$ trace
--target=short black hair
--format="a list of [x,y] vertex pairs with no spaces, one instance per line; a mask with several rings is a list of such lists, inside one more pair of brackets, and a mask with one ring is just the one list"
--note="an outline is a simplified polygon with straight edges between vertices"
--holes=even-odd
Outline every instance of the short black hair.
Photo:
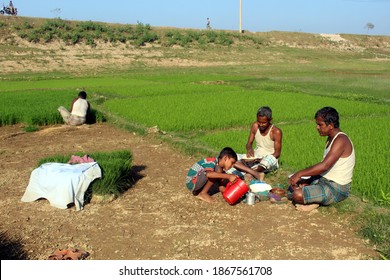
[[326,125],[328,125],[332,123],[335,128],[339,128],[339,116],[337,110],[331,107],[323,107],[317,111],[314,118],[321,117],[324,121]]
[[224,156],[228,156],[228,158],[233,158],[237,161],[238,158],[236,152],[230,147],[226,147],[222,149],[218,157],[218,159],[222,159]]
[[80,91],[78,96],[81,98],[86,99],[87,97],[87,93],[84,91]]
[[257,112],[257,117],[265,117],[263,116],[267,117],[268,120],[271,120],[272,118],[272,111],[270,107],[266,106],[263,106],[259,108]]

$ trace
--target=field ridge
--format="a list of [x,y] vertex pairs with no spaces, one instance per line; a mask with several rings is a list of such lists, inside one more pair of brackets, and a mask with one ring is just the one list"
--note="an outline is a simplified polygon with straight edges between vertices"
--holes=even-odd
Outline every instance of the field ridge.
[[[0,61],[1,65],[0,74],[15,73],[22,71],[46,72],[48,68],[52,71],[66,71],[72,73],[83,74],[81,68],[90,69],[96,73],[133,67],[204,67],[228,65],[237,65],[268,64],[284,60],[283,52],[287,49],[307,50],[318,56],[332,54],[337,55],[341,53],[350,56],[356,56],[360,59],[386,61],[390,60],[390,36],[355,35],[349,34],[316,34],[297,32],[282,32],[278,31],[249,33],[240,34],[236,31],[222,30],[209,31],[160,27],[152,27],[147,24],[129,25],[111,24],[95,22],[64,21],[66,20],[23,17],[11,17],[1,16],[0,21]],[[307,59],[290,52],[290,59],[295,59],[297,63],[310,63]],[[115,32],[120,33],[117,37],[106,37]]]

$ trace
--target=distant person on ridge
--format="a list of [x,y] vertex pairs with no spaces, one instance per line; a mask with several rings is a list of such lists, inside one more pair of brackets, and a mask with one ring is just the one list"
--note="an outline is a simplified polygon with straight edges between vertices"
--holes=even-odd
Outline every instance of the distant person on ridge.
[[79,92],[78,97],[73,100],[72,102],[70,111],[69,111],[61,105],[58,109],[63,119],[66,124],[75,126],[84,124],[86,123],[87,115],[89,114],[90,110],[90,105],[88,101],[86,99],[88,94],[84,91],[80,91],[82,92]]
[[211,30],[211,24],[210,26],[211,23],[209,18],[207,18],[207,22],[206,26],[207,30]]
[[14,14],[15,11],[14,6],[12,1],[10,1],[9,4],[9,6],[8,6],[10,9],[11,14]]

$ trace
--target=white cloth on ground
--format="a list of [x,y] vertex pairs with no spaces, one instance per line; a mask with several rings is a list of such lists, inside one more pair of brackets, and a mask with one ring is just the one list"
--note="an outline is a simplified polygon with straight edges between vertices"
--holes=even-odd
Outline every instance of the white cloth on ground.
[[91,182],[97,178],[101,178],[102,174],[100,167],[97,162],[93,162],[89,163],[82,163],[73,165],[62,163],[46,163],[33,170],[30,177],[29,183],[23,196],[21,199],[24,202],[31,202],[43,197],[48,200],[52,206],[62,209],[66,209],[70,203],[74,203],[77,211],[83,209],[84,205],[84,194]]

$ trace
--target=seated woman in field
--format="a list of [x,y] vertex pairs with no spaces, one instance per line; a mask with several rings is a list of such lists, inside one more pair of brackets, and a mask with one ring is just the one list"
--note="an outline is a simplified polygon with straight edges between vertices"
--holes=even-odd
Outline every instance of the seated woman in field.
[[75,98],[72,102],[70,111],[69,111],[61,105],[58,109],[63,119],[66,124],[75,126],[84,124],[86,123],[87,115],[89,114],[90,110],[90,105],[88,101],[86,100],[87,96],[86,92],[85,91],[81,91],[78,96],[79,97]]

